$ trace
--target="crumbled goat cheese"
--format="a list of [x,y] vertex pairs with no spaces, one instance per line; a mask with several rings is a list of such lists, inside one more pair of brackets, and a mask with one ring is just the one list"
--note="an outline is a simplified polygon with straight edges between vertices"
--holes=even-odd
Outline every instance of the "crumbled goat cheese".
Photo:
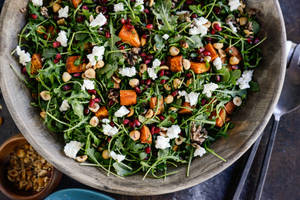
[[233,11],[238,9],[238,8],[241,4],[239,0],[229,0],[228,6],[229,4],[230,8],[230,11]]
[[194,157],[198,156],[202,157],[206,152],[206,150],[202,147],[198,148],[197,148],[194,153]]
[[214,83],[207,83],[209,84],[204,84],[204,88],[202,93],[205,94],[209,99],[212,95],[212,92],[216,90],[218,87],[218,85]]
[[124,106],[122,106],[118,109],[120,110],[117,110],[114,114],[115,117],[122,117],[128,114],[129,113],[131,112]]
[[56,37],[56,41],[60,42],[60,43],[63,47],[67,47],[67,45],[68,39],[65,31],[60,31],[57,38]]
[[124,4],[123,3],[119,3],[114,5],[114,10],[115,12],[124,11]]
[[105,16],[101,13],[97,15],[95,19],[91,21],[90,26],[93,27],[99,26],[100,27],[104,25],[105,23],[106,25],[107,20]]
[[71,141],[64,146],[64,151],[65,155],[71,158],[75,159],[77,154],[80,150],[83,145],[83,144],[77,141]]
[[110,120],[108,118],[104,118],[103,120],[102,118],[102,123],[108,124],[109,122],[110,124]]
[[31,61],[31,55],[27,52],[24,51],[26,50],[21,50],[21,49],[18,45],[16,48],[16,52],[19,57],[19,63],[20,63],[24,66],[26,66],[27,63]]
[[241,97],[237,96],[236,95],[233,99],[233,101],[234,105],[239,106],[241,106],[242,102],[242,101]]
[[97,61],[99,61],[103,59],[104,51],[105,53],[105,47],[103,46],[94,46],[91,54],[88,54],[87,57],[89,60],[89,61],[92,65],[92,66],[96,65]]
[[142,12],[143,10],[144,12],[144,0],[136,0],[136,2],[134,6],[135,9]]
[[187,95],[188,101],[186,102],[189,102],[191,106],[193,106],[197,104],[199,95],[201,94],[199,93],[192,92]]
[[237,33],[237,29],[230,20],[227,24],[228,24],[231,30],[235,33]]
[[149,77],[153,80],[157,79],[157,75],[156,70],[153,66],[152,68],[147,68],[147,70]]
[[169,141],[170,143],[170,138],[167,138],[163,136],[157,136],[157,139],[155,143],[155,147],[158,149],[165,149],[171,147]]
[[152,64],[152,67],[155,68],[160,66],[161,65],[161,61],[157,59],[155,59]]
[[33,5],[36,6],[42,6],[43,4],[43,0],[32,0]]
[[176,15],[184,15],[189,13],[189,11],[181,10],[183,11],[178,11],[177,10]]
[[187,92],[185,91],[179,91],[178,94],[180,97],[186,97],[187,96]]
[[83,84],[81,88],[83,90],[87,89],[88,90],[93,90],[95,88],[94,81],[86,79],[85,78]]
[[63,101],[59,109],[61,112],[67,111],[70,107],[70,106],[67,100],[63,100]]
[[173,125],[167,129],[167,133],[166,134],[168,137],[169,138],[171,139],[178,138],[181,131],[180,127],[177,125]]
[[213,61],[213,65],[217,68],[215,69],[220,70],[222,69],[222,61],[220,57],[218,57]]
[[119,154],[117,154],[113,151],[111,151],[110,154],[111,157],[118,162],[122,162],[125,158],[125,155]]
[[253,72],[253,70],[248,70],[244,71],[241,77],[237,80],[236,85],[239,85],[240,90],[241,89],[245,89],[250,88],[249,82],[252,80]]
[[161,37],[165,40],[168,40],[169,39],[169,35],[167,34],[165,34]]
[[118,133],[118,129],[115,127],[113,127],[109,124],[105,124],[101,126],[103,126],[103,133],[108,136],[112,136]]
[[119,69],[119,73],[123,76],[131,77],[135,76],[137,72],[136,73],[136,68],[134,67],[127,67]]
[[201,36],[202,37],[207,34],[208,28],[203,25],[209,21],[206,18],[202,17],[198,18],[199,19],[195,18],[194,20],[194,24],[190,30],[189,29],[189,34],[192,35],[196,35],[200,34]]
[[68,17],[69,7],[70,6],[65,6],[65,7],[60,9],[58,12],[59,16],[57,17],[62,18],[67,18]]

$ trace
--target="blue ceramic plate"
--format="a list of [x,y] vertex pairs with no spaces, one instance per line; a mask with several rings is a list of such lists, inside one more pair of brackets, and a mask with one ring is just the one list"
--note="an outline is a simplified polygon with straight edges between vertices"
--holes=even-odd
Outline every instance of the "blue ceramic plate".
[[46,200],[115,200],[115,199],[95,191],[83,189],[78,189],[74,188],[76,189],[66,189],[60,190],[52,194],[45,199]]

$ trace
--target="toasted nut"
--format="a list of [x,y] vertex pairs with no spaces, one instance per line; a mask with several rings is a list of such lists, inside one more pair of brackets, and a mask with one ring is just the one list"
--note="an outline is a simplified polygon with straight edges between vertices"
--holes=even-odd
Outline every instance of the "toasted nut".
[[52,7],[54,13],[58,12],[60,10],[61,6],[60,4],[56,3],[54,3]]
[[189,86],[191,83],[192,85],[193,79],[191,78],[186,81],[186,86]]
[[204,61],[209,62],[211,61],[211,56],[205,56],[204,59]]
[[99,120],[98,117],[94,116],[90,119],[90,120],[89,124],[94,127],[95,127],[99,124]]
[[253,34],[254,33],[246,29],[247,30],[244,30],[245,35],[246,33],[246,37],[247,37]]
[[146,38],[142,37],[141,38],[141,46],[143,47],[146,43]]
[[170,89],[172,88],[168,85],[170,84],[164,84],[164,88],[168,91],[172,90]]
[[233,101],[234,105],[239,106],[241,106],[242,102],[242,101],[241,97],[237,96],[236,95],[233,99]]
[[129,85],[133,88],[137,87],[139,84],[139,80],[135,78],[133,80],[132,78],[129,82]]
[[173,87],[176,89],[180,88],[182,82],[179,78],[175,78],[173,81]]
[[172,111],[176,112],[178,109],[175,107],[170,107],[169,110]]
[[226,54],[224,50],[220,49],[218,49],[218,53],[220,57],[221,58],[225,58],[226,56]]
[[43,26],[41,25],[37,27],[36,31],[38,34],[42,34],[46,33],[46,28]]
[[65,20],[66,19],[62,18],[58,20],[57,19],[57,24],[60,25],[65,25]]
[[86,70],[85,73],[84,72],[86,78],[92,79],[96,78],[96,73],[94,69],[92,68],[90,68]]
[[85,68],[86,70],[93,67],[91,63],[89,62],[86,66],[85,64]]
[[94,69],[99,69],[103,68],[105,64],[103,60],[99,60],[101,61],[98,61],[94,67]]
[[247,17],[241,17],[239,21],[240,25],[242,26],[246,25],[248,21]]
[[131,106],[130,109],[130,111],[127,116],[128,117],[129,117],[133,116],[134,112],[134,110]]
[[102,155],[103,159],[109,159],[110,158],[110,154],[108,150],[103,150]]
[[51,98],[50,92],[45,90],[46,91],[42,91],[40,94],[40,97],[45,101],[49,101]]
[[140,136],[140,132],[138,130],[134,130],[129,133],[131,134],[129,134],[131,139],[135,141],[139,140]]
[[189,70],[191,66],[191,62],[187,59],[183,59],[183,66],[185,70]]
[[154,0],[150,0],[149,3],[149,7],[152,7],[154,3]]
[[229,60],[230,65],[238,65],[240,61],[236,56],[231,56]]
[[48,174],[47,170],[41,170],[38,174],[39,177],[42,177]]
[[213,44],[214,48],[218,50],[223,48],[224,44],[223,46],[223,43],[215,43]]
[[140,73],[143,73],[147,71],[147,65],[145,64],[141,64],[139,69]]
[[115,89],[119,89],[120,88],[120,84],[115,82],[114,83],[113,89],[114,88]]
[[188,43],[184,41],[185,42],[181,42],[181,46],[184,50],[185,49],[189,48],[189,44]]
[[46,119],[46,115],[47,115],[45,111],[41,111],[43,112],[40,112],[40,115],[42,119]]
[[145,115],[146,118],[148,119],[153,117],[154,113],[155,112],[151,109],[149,109]]
[[67,72],[64,72],[62,76],[62,80],[65,82],[69,82],[67,81],[71,80],[72,76]]
[[175,139],[175,144],[177,145],[181,145],[185,140],[185,138],[181,136],[178,136],[180,137]]
[[96,103],[92,106],[94,107],[90,107],[89,105],[89,110],[94,113],[95,113],[100,109],[100,105],[97,103]]
[[76,157],[76,161],[81,163],[86,161],[88,157],[87,155],[81,155],[83,156],[78,156]]
[[177,47],[173,46],[171,48],[170,46],[169,52],[171,56],[177,56],[180,52],[180,51]]
[[168,104],[172,103],[174,101],[174,97],[171,95],[169,95],[165,98],[164,99],[165,103]]
[[121,83],[121,79],[115,76],[112,76],[113,81],[117,83]]
[[166,65],[162,65],[161,67],[160,65],[160,70],[169,70],[169,67]]
[[95,11],[98,15],[101,11],[101,6],[97,6],[95,9]]
[[211,22],[209,20],[207,23],[202,26],[205,26],[206,28],[210,28],[211,24]]
[[173,151],[177,151],[178,150],[178,146],[176,145],[175,144],[172,148]]

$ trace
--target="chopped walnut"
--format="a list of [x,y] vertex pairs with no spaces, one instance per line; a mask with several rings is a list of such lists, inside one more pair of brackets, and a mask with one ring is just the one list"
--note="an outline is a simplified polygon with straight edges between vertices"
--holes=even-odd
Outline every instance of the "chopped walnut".
[[203,127],[199,125],[198,127],[194,124],[196,123],[192,123],[191,132],[191,138],[192,144],[195,143],[199,145],[201,145],[207,138],[208,133],[205,128],[201,128]]

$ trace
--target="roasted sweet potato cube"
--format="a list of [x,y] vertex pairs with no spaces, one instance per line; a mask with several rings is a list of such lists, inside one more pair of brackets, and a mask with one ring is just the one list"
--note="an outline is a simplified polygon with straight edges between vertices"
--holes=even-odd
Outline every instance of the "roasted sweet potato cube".
[[137,95],[135,91],[133,90],[120,90],[120,105],[128,106],[129,105],[133,105],[137,103]]
[[208,66],[207,67],[206,63],[191,62],[191,68],[194,72],[195,74],[199,74],[204,73],[210,70],[210,65]]
[[42,69],[42,63],[41,56],[40,54],[36,54],[36,53],[32,55],[31,60],[31,65],[30,70],[31,74],[37,74],[38,70],[41,69]]
[[228,114],[232,114],[235,108],[235,106],[233,102],[231,101],[225,104],[225,109],[227,113]]
[[84,65],[80,64],[77,66],[75,65],[75,61],[78,59],[80,59],[80,56],[69,56],[66,61],[66,68],[68,73],[74,73],[83,72],[84,70]]
[[72,0],[72,5],[73,3],[74,8],[77,8],[82,1],[83,0]]
[[139,47],[141,46],[141,42],[138,34],[135,28],[133,26],[133,28],[126,26],[128,25],[123,25],[123,26],[120,32],[119,31],[119,36],[122,41],[122,42],[127,43],[132,46],[135,47]]
[[232,46],[233,47],[229,47],[225,50],[226,52],[227,53],[231,56],[235,56],[236,57],[241,61],[242,60],[242,56],[238,49],[236,47]]
[[150,108],[154,110],[155,112],[157,108],[156,116],[157,115],[158,115],[162,113],[164,109],[164,102],[163,97],[158,97],[160,98],[155,97],[151,97],[150,102]]
[[170,58],[169,63],[170,61],[170,70],[173,72],[178,72],[183,71],[183,61],[182,56],[177,56]]
[[152,136],[149,128],[145,125],[141,128],[141,134],[140,139],[141,143],[145,143],[152,144]]
[[219,112],[219,117],[216,118],[216,126],[218,127],[222,127],[224,125],[226,118],[226,113],[225,109],[222,108]]
[[218,57],[218,55],[215,49],[211,43],[208,43],[205,47],[206,50],[210,52],[211,56],[210,54],[211,58],[212,61]]
[[108,111],[105,106],[101,106],[99,110],[95,113],[96,117],[99,117],[97,118],[101,119],[105,118],[109,116]]
[[189,105],[191,104],[187,102],[184,102],[182,106],[182,107],[184,107],[179,110],[179,114],[192,114],[192,112],[193,108]]

